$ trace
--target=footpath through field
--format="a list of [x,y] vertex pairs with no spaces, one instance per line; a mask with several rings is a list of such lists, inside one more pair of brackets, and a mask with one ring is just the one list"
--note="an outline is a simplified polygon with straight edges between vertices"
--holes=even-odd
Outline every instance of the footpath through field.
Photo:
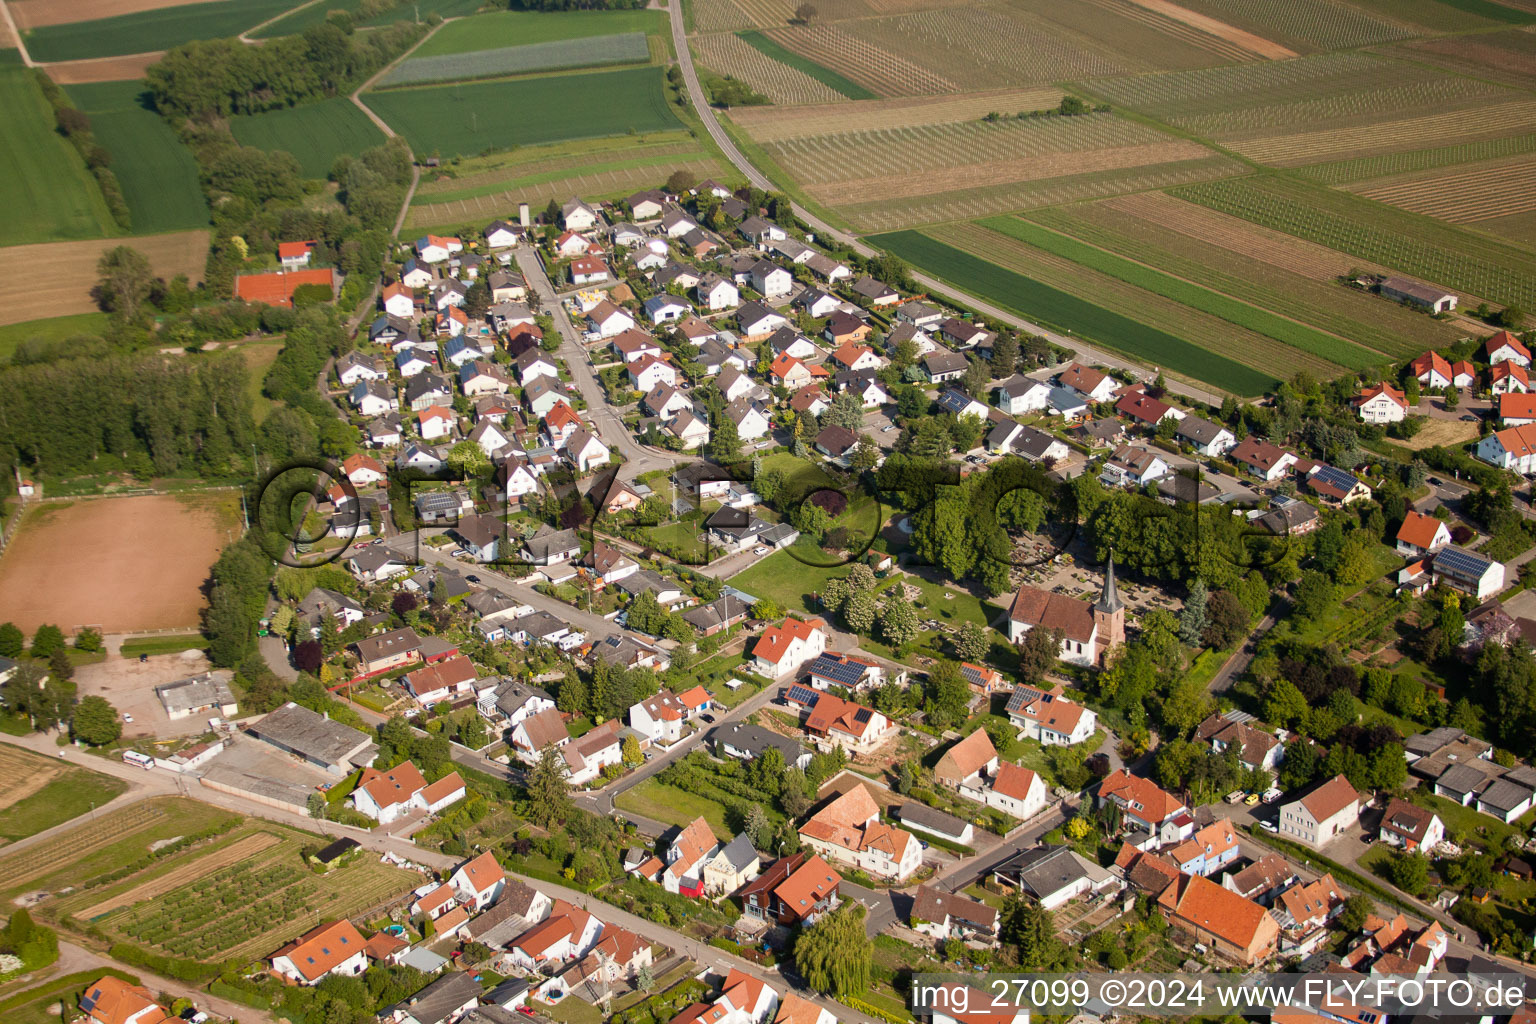
[[[729,161],[758,189],[775,191],[775,184],[745,157],[722,126],[701,85],[688,44],[681,0],[673,0],[668,5],[672,37],[690,100],[710,136]],[[1081,360],[1131,371],[1139,376],[1148,374],[1147,366],[1084,343],[1080,338],[1061,335],[920,271],[914,269],[911,274],[915,281],[932,292],[951,295],[971,308],[998,321],[1046,338],[1057,345],[1074,350]],[[878,255],[879,251],[852,235],[834,227],[797,204],[792,204],[795,214],[818,233],[838,240],[866,257]],[[1223,396],[1200,386],[1180,380],[1177,392],[1191,399],[1215,406],[1221,405]]]

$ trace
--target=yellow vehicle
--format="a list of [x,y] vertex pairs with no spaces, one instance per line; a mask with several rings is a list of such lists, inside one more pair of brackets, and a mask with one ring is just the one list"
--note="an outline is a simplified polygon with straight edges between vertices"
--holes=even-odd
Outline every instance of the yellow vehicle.
[[1247,796],[1245,803],[1249,806],[1257,805],[1260,801],[1260,794],[1252,793]]

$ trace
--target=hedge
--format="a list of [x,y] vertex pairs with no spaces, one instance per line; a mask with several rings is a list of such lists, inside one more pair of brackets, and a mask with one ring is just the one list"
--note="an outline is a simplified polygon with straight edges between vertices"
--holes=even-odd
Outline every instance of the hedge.
[[912,1024],[910,1018],[900,1017],[855,997],[847,997],[839,1000],[851,1008],[867,1014],[872,1017],[883,1020],[891,1024]]
[[211,964],[199,961],[156,954],[130,943],[120,942],[112,945],[107,953],[111,958],[141,968],[170,979],[199,984],[209,981],[224,971],[230,965],[220,964]]

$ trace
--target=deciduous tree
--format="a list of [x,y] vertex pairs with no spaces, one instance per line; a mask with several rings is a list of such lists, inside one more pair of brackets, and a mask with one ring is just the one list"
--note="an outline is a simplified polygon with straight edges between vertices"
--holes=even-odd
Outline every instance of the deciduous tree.
[[796,966],[809,985],[817,991],[836,997],[856,997],[865,992],[869,985],[873,946],[864,929],[864,906],[855,900],[845,900],[837,909],[823,916],[817,923],[802,931],[794,946]]
[[71,724],[71,731],[77,739],[93,746],[100,746],[116,741],[120,736],[122,727],[116,708],[100,695],[91,695],[83,699],[75,709]]

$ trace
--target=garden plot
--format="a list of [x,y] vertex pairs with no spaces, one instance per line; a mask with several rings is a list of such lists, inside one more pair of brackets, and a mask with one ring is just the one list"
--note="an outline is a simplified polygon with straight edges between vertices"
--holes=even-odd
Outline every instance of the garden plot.
[[196,858],[151,881],[146,882],[84,909],[80,915],[87,920],[94,920],[118,909],[159,897],[180,887],[197,881],[207,875],[253,856],[280,842],[279,837],[268,832],[259,832],[236,840],[215,853]]

